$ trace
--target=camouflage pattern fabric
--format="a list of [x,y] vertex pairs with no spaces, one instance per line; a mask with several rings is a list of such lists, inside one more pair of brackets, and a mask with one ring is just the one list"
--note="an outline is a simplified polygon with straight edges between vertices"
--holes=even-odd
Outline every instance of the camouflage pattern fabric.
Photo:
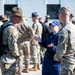
[[[61,69],[61,74],[63,74],[63,75],[69,75],[65,73],[67,73],[70,72],[70,75],[73,75],[74,64],[75,65],[75,58],[74,58],[74,54],[75,54],[75,35],[74,32],[75,32],[75,25],[73,25],[72,23],[68,23],[67,25],[64,25],[64,27],[61,29],[61,31],[60,31],[59,42],[58,42],[58,49],[54,57],[55,60],[62,60],[62,67],[61,67],[62,69]],[[62,73],[63,71],[65,74]],[[65,70],[63,70],[63,67]],[[65,70],[67,70],[65,71]],[[67,71],[67,72],[66,72]]]
[[[40,47],[38,43],[39,42],[34,39],[33,40],[32,38],[30,47],[31,51],[31,56],[34,64],[35,63],[36,65],[36,63],[40,63]],[[42,27],[40,23],[39,22],[35,22],[32,27],[33,27],[34,31],[35,31],[35,35],[41,38],[42,32]]]
[[[8,45],[8,46],[7,50],[5,47],[6,54],[2,55],[0,59],[1,68],[2,74],[3,75],[15,75],[16,69],[16,62],[15,64],[17,56],[19,56],[18,43],[17,45],[18,34],[17,29],[13,26],[8,26],[8,27],[4,29],[3,34],[3,43],[4,45]],[[5,26],[11,23],[13,24],[11,21],[10,19],[8,22],[3,25]]]

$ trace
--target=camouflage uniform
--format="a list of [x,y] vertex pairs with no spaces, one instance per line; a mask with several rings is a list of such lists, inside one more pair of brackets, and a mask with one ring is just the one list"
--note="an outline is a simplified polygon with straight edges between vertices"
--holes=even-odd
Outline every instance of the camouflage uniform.
[[[18,45],[17,46],[18,33],[16,28],[14,27],[16,26],[8,26],[8,27],[4,29],[3,34],[3,43],[4,45],[8,45],[8,48],[5,48],[6,54],[2,55],[0,59],[0,62],[2,71],[2,75],[15,75],[16,69],[16,62],[15,64],[17,56],[19,56]],[[9,24],[13,24],[11,20],[6,23],[3,25],[5,26]]]
[[[40,47],[38,43],[38,40],[37,42],[34,38],[32,41],[31,39],[31,43],[30,47],[31,51],[31,57],[33,61],[34,64],[38,64],[36,63],[40,64]],[[35,22],[32,27],[33,27],[34,31],[35,31],[35,35],[39,36],[41,39],[42,31],[42,27],[40,23],[39,22]]]
[[33,37],[34,36],[34,32],[32,28],[31,27],[26,25],[25,22],[20,22],[18,26],[17,24],[15,25],[18,31],[19,35],[18,43],[19,47],[20,58],[19,62],[19,66],[22,70],[23,62],[23,56],[24,54],[25,67],[26,71],[25,69],[24,72],[28,72],[28,67],[30,63],[30,41]]
[[73,24],[69,22],[67,25],[63,25],[65,26],[61,29],[59,39],[58,46],[58,50],[55,55],[54,58],[56,60],[62,60],[61,65],[61,75],[73,75],[73,71],[75,63],[74,55],[75,53],[75,33],[74,35],[75,31],[75,25],[73,25]]

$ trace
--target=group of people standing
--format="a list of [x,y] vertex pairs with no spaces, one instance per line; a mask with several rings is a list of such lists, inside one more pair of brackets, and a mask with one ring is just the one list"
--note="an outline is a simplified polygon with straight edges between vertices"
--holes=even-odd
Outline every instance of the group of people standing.
[[71,20],[71,16],[69,7],[61,7],[59,10],[58,17],[59,15],[59,21],[54,21],[51,23],[50,24],[51,28],[50,26],[51,32],[47,34],[44,40],[41,40],[41,38],[37,37],[34,39],[37,40],[39,43],[39,45],[47,49],[46,50],[44,57],[42,69],[42,75],[74,75],[73,72],[74,72],[75,64],[75,56],[74,58],[75,50],[75,45],[74,47],[75,39],[75,33],[74,35],[75,30],[75,26],[73,22]]
[[[33,23],[32,27],[28,26],[26,22],[27,22],[27,19],[21,14],[23,13],[21,9],[19,7],[15,7],[11,10],[10,19],[5,21],[0,22],[1,26],[0,25],[0,30],[2,34],[2,42],[1,49],[5,50],[4,51],[0,58],[0,75],[15,75],[15,73],[19,74],[17,75],[22,75],[22,72],[28,73],[30,71],[35,71],[40,70],[40,46],[44,48],[42,48],[45,52],[43,61],[42,70],[42,75],[73,75],[73,71],[75,67],[75,60],[74,56],[75,52],[75,33],[74,35],[75,29],[75,25],[71,22],[70,21],[70,9],[67,7],[61,7],[59,10],[59,21],[56,21],[56,20],[51,23],[49,23],[50,17],[49,15],[46,16],[46,20],[45,22],[41,19],[43,18],[38,18],[39,14],[38,16],[37,12],[33,12],[31,15]],[[33,62],[33,67],[29,69],[30,61],[30,54]],[[23,70],[23,67],[23,58],[25,62],[25,66]],[[18,71],[16,72],[16,64],[18,64]],[[2,17],[1,15],[0,17]]]

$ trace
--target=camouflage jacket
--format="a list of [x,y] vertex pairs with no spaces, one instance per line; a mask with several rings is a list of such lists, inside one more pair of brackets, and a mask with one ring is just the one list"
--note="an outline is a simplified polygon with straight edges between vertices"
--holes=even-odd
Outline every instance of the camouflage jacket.
[[32,40],[34,36],[34,32],[33,28],[27,25],[23,22],[19,22],[21,23],[15,25],[16,29],[17,28],[19,36],[18,40],[18,44],[23,43],[23,42]]
[[67,25],[63,25],[65,26],[61,29],[58,42],[58,46],[57,47],[58,49],[54,57],[54,59],[61,59],[64,55],[65,57],[69,56],[73,56],[75,53],[75,33],[74,35],[75,31],[75,25],[73,25],[70,21]]
[[[3,32],[3,44],[8,46],[9,49],[9,53],[7,49],[6,52],[7,50],[7,54],[8,52],[11,56],[11,54],[16,57],[17,56],[19,56],[18,46],[17,42],[18,38],[18,33],[16,27],[11,25],[11,26],[6,27]],[[3,25],[5,26],[9,24],[13,24],[14,23],[10,20],[8,21]]]
[[[32,26],[33,30],[34,28],[35,34],[36,35],[41,38],[42,34],[42,26],[39,22],[35,22]],[[34,38],[31,42],[31,44],[38,44],[38,40],[37,42]]]

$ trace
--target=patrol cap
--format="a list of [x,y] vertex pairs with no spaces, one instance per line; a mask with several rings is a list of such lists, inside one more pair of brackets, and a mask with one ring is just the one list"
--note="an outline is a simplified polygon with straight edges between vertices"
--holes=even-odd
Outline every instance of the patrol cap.
[[50,16],[48,15],[45,16],[46,19],[50,19]]
[[11,11],[11,17],[16,16],[20,16],[21,17],[22,16],[22,12],[21,8],[17,7],[14,7]]
[[56,20],[52,22],[51,25],[56,26],[60,26],[60,22]]
[[69,7],[62,7],[59,9],[59,13],[58,14],[62,13],[66,13],[70,12],[70,11]]
[[8,20],[8,19],[6,15],[0,15],[0,21],[3,21],[1,22],[6,21]]
[[37,12],[33,12],[31,15],[31,17],[38,17],[39,16]]

